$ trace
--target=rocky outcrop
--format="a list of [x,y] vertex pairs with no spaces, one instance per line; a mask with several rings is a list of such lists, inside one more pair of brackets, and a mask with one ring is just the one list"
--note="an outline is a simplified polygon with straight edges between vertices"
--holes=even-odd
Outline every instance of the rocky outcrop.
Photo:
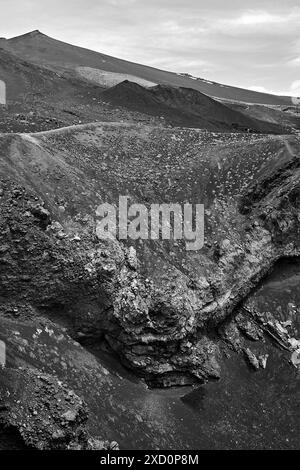
[[[116,443],[111,444],[96,438],[89,436],[86,427],[88,412],[86,405],[75,393],[55,377],[28,369],[5,369],[1,371],[0,394],[1,405],[0,412],[0,427],[4,436],[13,432],[19,439],[19,446],[23,448],[45,450],[61,449],[80,450],[98,450],[116,447]],[[2,443],[6,440],[2,437]],[[9,442],[8,449],[12,443]]]
[[[90,125],[77,128],[32,135],[5,135],[0,138],[0,199],[0,324],[17,322],[23,331],[20,343],[12,330],[10,339],[18,357],[17,366],[13,362],[6,365],[2,390],[10,390],[11,398],[1,411],[2,423],[26,446],[42,448],[70,448],[109,447],[105,433],[99,438],[86,410],[96,406],[91,397],[87,406],[77,393],[56,379],[58,371],[69,367],[54,345],[48,358],[46,343],[38,343],[38,350],[45,348],[42,359],[36,359],[37,344],[33,349],[26,338],[28,325],[35,326],[34,340],[40,335],[40,325],[47,321],[64,328],[68,335],[82,344],[92,340],[94,344],[104,343],[131,369],[155,386],[167,386],[200,382],[221,377],[225,345],[242,355],[254,370],[266,367],[266,354],[255,354],[243,339],[260,341],[266,332],[266,325],[237,308],[279,258],[299,255],[299,199],[300,190],[299,141],[295,138],[223,136],[217,145],[213,135],[187,130],[172,130],[126,125]],[[131,200],[145,203],[175,200],[206,203],[205,247],[197,252],[187,252],[183,241],[148,241],[144,243],[98,239],[94,218],[97,206],[101,201],[117,202],[121,193],[129,194]],[[110,391],[102,370],[101,382],[93,385]],[[27,368],[23,370],[20,355],[25,351]],[[45,364],[51,359],[54,368],[45,373]],[[38,399],[40,403],[39,415],[35,415]],[[81,375],[83,370],[81,363],[76,373]],[[60,342],[61,334],[56,334],[56,342]],[[92,380],[90,371],[84,380]]]
[[[248,184],[228,195],[224,186],[232,167],[227,167],[225,173],[214,168],[210,177],[220,174],[219,191],[208,203],[212,215],[208,220],[209,239],[203,251],[190,255],[174,244],[175,262],[171,261],[163,242],[153,246],[146,242],[142,249],[138,246],[129,248],[116,241],[98,239],[95,229],[95,220],[91,211],[92,194],[85,200],[84,191],[91,160],[76,163],[83,177],[77,185],[76,167],[65,170],[60,159],[54,172],[51,167],[34,183],[28,167],[25,176],[24,185],[16,184],[8,166],[8,178],[1,183],[1,280],[2,302],[0,308],[6,314],[18,315],[20,304],[30,318],[44,316],[67,325],[72,336],[82,342],[88,339],[105,340],[125,364],[146,378],[149,383],[162,386],[187,383],[220,377],[220,344],[218,329],[280,257],[299,255],[299,158],[293,149],[298,150],[295,138],[292,144],[278,141],[281,150],[273,151],[272,160],[262,164],[259,159],[252,162],[252,174],[256,174],[256,183],[252,186]],[[50,142],[54,153],[58,146],[67,152],[72,151],[74,137],[79,160],[81,149],[79,142],[85,142],[85,130],[77,135],[75,130],[64,133],[44,135],[12,143],[15,154],[30,155],[39,166],[42,158],[46,163],[53,158],[46,149]],[[61,185],[57,182],[66,177],[74,189],[74,197],[82,211],[73,215],[75,207],[68,209]],[[105,148],[105,143],[97,141],[99,129],[95,128],[95,148]],[[191,265],[184,268],[180,261],[183,257]],[[166,199],[172,196],[163,188]],[[152,274],[147,267],[150,257]],[[122,133],[125,148],[128,143]],[[66,153],[66,165],[71,155]],[[92,158],[94,151],[92,147],[89,151]],[[234,158],[229,165],[236,165]]]

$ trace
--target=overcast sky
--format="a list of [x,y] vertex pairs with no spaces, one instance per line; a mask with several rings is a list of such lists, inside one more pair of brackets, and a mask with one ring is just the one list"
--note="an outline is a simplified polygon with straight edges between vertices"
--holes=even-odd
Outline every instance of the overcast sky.
[[300,0],[219,0],[22,0],[0,0],[0,36],[8,38],[36,29],[58,39],[132,61],[176,72],[185,72],[223,83],[274,93],[300,95]]

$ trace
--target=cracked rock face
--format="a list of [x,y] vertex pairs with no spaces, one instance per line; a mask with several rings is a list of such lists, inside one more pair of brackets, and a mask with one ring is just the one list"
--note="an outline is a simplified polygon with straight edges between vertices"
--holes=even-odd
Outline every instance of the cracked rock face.
[[[106,343],[127,366],[146,379],[149,384],[159,386],[189,384],[219,378],[222,373],[223,343],[227,341],[254,367],[264,366],[265,358],[256,358],[240,344],[240,333],[260,339],[261,330],[241,313],[237,326],[227,323],[239,305],[280,258],[299,255],[300,143],[297,137],[222,135],[192,130],[165,129],[148,126],[98,124],[32,135],[4,135],[0,137],[1,214],[0,225],[0,322],[7,321],[38,324],[47,321],[64,328],[70,336],[83,344],[89,340]],[[87,448],[92,439],[85,427],[87,416],[86,407],[79,397],[74,395],[72,408],[63,403],[69,392],[50,375],[45,380],[33,370],[16,370],[13,365],[6,371],[8,384],[17,380],[28,385],[25,391],[31,408],[21,410],[14,401],[4,412],[6,425],[16,428],[26,444],[46,448]],[[191,202],[205,205],[205,245],[201,251],[186,251],[184,241],[134,241],[102,240],[97,237],[95,219],[97,206],[104,201],[117,205],[119,195],[128,195],[130,203]],[[58,408],[36,425],[35,416],[35,391],[40,382],[45,389],[45,398],[57,393],[63,395]],[[18,413],[25,417],[30,412],[30,427],[24,427]],[[27,345],[18,344],[19,354],[25,348],[28,365]],[[35,436],[36,426],[42,433]],[[32,367],[37,359],[32,357]]]

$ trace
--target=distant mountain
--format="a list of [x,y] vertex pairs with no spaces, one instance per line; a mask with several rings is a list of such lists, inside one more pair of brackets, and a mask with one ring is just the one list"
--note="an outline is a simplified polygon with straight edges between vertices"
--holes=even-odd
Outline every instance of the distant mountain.
[[104,99],[116,105],[121,105],[135,111],[165,118],[169,122],[174,125],[189,127],[198,127],[213,131],[242,131],[270,133],[284,133],[283,128],[275,124],[270,123],[266,123],[250,117],[237,110],[234,110],[202,93],[193,89],[181,87],[176,87],[161,85],[149,88],[145,88],[135,83],[125,81],[105,91],[102,95]]
[[[186,74],[177,74],[130,62],[56,40],[36,30],[26,34],[10,39],[0,39],[0,47],[4,48],[30,62],[50,68],[56,71],[68,71],[80,76],[84,72],[87,78],[95,82],[104,75],[99,72],[110,72],[114,74],[114,85],[116,81],[116,74],[121,74],[119,82],[124,81],[124,75],[130,75],[131,80],[138,82],[138,79],[154,83],[194,89],[210,96],[218,98],[253,103],[275,105],[290,104],[290,98],[266,94],[220,84]],[[135,81],[132,77],[136,77]]]
[[[160,123],[163,116],[167,124],[178,126],[192,127],[221,132],[232,132],[287,133],[286,129],[273,123],[267,123],[245,115],[241,111],[233,109],[193,89],[163,85],[151,86],[151,81],[143,82],[148,88],[126,80],[109,89],[85,78],[65,71],[56,71],[28,62],[7,50],[0,48],[0,79],[6,83],[8,105],[5,116],[1,111],[0,131],[12,131],[16,132],[25,131],[43,130],[77,124],[98,121],[112,121],[136,119],[153,119]],[[110,73],[106,73],[105,80],[110,77]]]

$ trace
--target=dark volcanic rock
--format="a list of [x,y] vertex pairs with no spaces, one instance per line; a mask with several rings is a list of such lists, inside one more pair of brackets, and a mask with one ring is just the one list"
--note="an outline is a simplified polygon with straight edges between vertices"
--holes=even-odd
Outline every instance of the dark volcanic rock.
[[87,419],[87,410],[81,399],[73,392],[69,390],[56,379],[48,375],[39,373],[32,370],[24,370],[4,369],[1,373],[0,395],[2,406],[0,417],[0,421],[4,427],[10,427],[17,430],[24,442],[29,447],[41,449],[87,448],[87,438],[85,430],[85,423]]
[[226,132],[226,131],[237,132],[257,132],[281,134],[285,132],[282,127],[275,124],[267,123],[249,117],[244,114],[225,105],[195,90],[188,88],[165,86],[160,85],[149,88],[145,88],[138,84],[127,80],[103,92],[104,98],[114,104],[147,114],[162,117],[168,122],[176,126],[196,127],[213,131]]
[[[36,330],[33,334],[39,336],[39,325],[46,321],[63,326],[69,335],[82,343],[91,340],[95,343],[106,342],[125,364],[153,385],[166,386],[200,382],[221,377],[225,342],[256,365],[263,366],[261,355],[247,346],[239,331],[251,341],[260,339],[263,330],[276,337],[276,331],[254,316],[245,321],[239,317],[235,320],[236,309],[279,258],[299,255],[299,140],[295,137],[219,135],[186,129],[166,129],[144,126],[102,124],[29,135],[1,135],[0,142],[1,206],[0,231],[0,322],[16,322],[23,331],[21,339],[26,341],[26,325],[30,322]],[[184,241],[120,241],[98,239],[95,227],[96,207],[105,200],[117,205],[119,195],[128,195],[129,201],[147,204],[174,201],[206,204],[205,246],[199,251],[186,251]],[[26,444],[48,448],[54,446],[86,446],[79,437],[86,415],[78,400],[92,374],[87,372],[84,383],[80,381],[73,407],[62,406],[50,413],[49,431],[30,417],[29,433],[21,427],[16,428]],[[56,390],[64,395],[65,389],[56,388],[55,375],[69,366],[60,350],[43,351],[43,358],[37,359],[36,346],[18,344],[12,330],[10,341],[17,346],[18,356],[26,351],[26,365],[42,372],[47,366],[50,382],[45,391],[45,401],[55,407]],[[14,382],[16,373],[26,385],[27,375],[36,373],[7,370],[8,382]],[[33,404],[38,382],[33,379],[27,391]],[[91,437],[107,439],[104,431],[95,435],[96,425],[90,417]],[[8,411],[5,422],[15,430],[25,408],[14,422]],[[83,376],[85,357],[80,355],[75,376]],[[107,383],[103,370],[92,389]],[[88,396],[90,411],[99,405]],[[69,373],[67,382],[74,380]],[[157,428],[148,431],[155,434]]]
[[[299,249],[298,197],[299,183],[298,157],[294,153],[300,147],[295,138],[288,140],[263,138],[243,143],[243,152],[247,154],[247,164],[240,154],[239,137],[228,136],[218,150],[214,145],[214,154],[220,153],[222,160],[216,165],[210,158],[210,136],[196,131],[166,131],[119,126],[106,126],[105,134],[103,126],[89,126],[81,130],[62,131],[25,137],[9,136],[13,150],[14,165],[10,164],[10,155],[2,159],[8,180],[3,186],[1,246],[5,247],[1,255],[3,298],[28,305],[36,312],[66,322],[73,336],[80,338],[104,338],[125,363],[153,383],[184,383],[220,376],[218,341],[212,334],[280,257],[296,255]],[[142,202],[187,199],[191,202],[203,202],[211,214],[206,223],[207,244],[201,251],[187,252],[182,244],[146,241],[136,245],[137,260],[133,248],[128,249],[116,241],[98,240],[95,231],[95,208],[104,199],[117,203],[118,195],[129,191],[130,199]],[[152,156],[154,142],[161,153],[160,139],[173,157],[169,164],[168,155],[160,157],[159,165],[167,170],[158,181],[153,159],[146,146],[151,133]],[[147,194],[141,174],[157,182],[155,195]],[[181,196],[181,185],[177,186],[177,165],[180,165],[181,178],[187,183]],[[15,178],[19,163],[28,159],[26,172]],[[199,139],[208,140],[201,145],[205,153],[192,155]],[[133,161],[139,155],[139,163],[132,166],[128,160],[127,150],[130,146]],[[38,175],[33,186],[30,167],[34,164]],[[183,143],[186,138],[196,141],[189,150]],[[126,166],[116,178],[115,164],[121,171],[126,154]],[[258,181],[252,188],[246,182],[253,177]],[[19,187],[10,181],[19,180],[25,186]],[[90,168],[95,170],[94,179],[90,177]],[[139,146],[143,143],[143,155],[139,154]],[[188,173],[193,164],[193,180]],[[192,156],[182,158],[188,150]],[[206,183],[215,179],[213,187]],[[104,160],[110,168],[105,171]],[[115,161],[116,151],[121,156]]]

